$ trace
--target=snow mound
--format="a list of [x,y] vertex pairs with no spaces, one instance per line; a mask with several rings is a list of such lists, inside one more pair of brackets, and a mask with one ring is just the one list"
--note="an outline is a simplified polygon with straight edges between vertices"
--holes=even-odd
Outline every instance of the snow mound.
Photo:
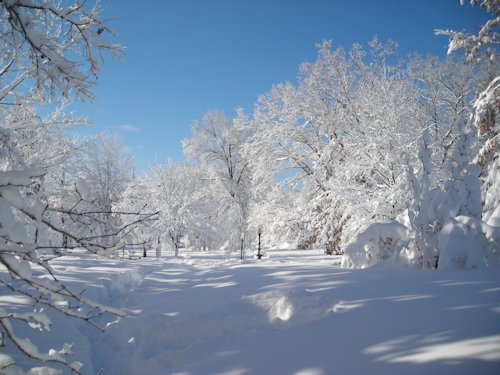
[[140,286],[143,282],[146,276],[153,272],[161,264],[147,264],[146,266],[142,266],[138,263],[131,262],[135,267],[120,273],[110,278],[105,278],[101,279],[104,287],[101,291],[102,296],[93,296],[91,297],[106,301],[110,301],[114,304],[120,304],[123,298],[127,297],[130,293],[132,291]]
[[131,270],[126,272],[122,274],[117,278],[113,279],[108,286],[109,292],[114,295],[119,295],[124,294],[133,289],[141,284],[145,276],[135,269]]
[[258,307],[261,311],[265,312],[268,322],[274,323],[279,322],[288,322],[291,324],[303,324],[324,318],[331,312],[335,311],[336,302],[330,297],[306,290],[290,291],[279,290],[275,291],[265,292],[243,297],[243,299]]

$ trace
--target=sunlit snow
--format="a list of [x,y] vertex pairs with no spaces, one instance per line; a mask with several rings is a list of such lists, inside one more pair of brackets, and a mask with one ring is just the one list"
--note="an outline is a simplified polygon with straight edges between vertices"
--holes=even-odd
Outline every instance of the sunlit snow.
[[[497,270],[423,272],[409,269],[388,269],[380,265],[362,270],[341,270],[339,257],[324,256],[322,251],[271,250],[266,260],[240,260],[236,257],[225,257],[222,253],[182,252],[180,258],[104,259],[81,254],[54,260],[54,268],[71,287],[87,296],[125,311],[126,318],[108,320],[106,331],[102,333],[80,322],[76,325],[69,319],[51,312],[49,316],[54,324],[50,333],[29,338],[41,349],[59,347],[61,342],[73,343],[71,359],[84,363],[83,374],[124,374],[343,374],[366,373],[444,374],[495,373],[500,365],[500,275]],[[29,311],[32,307],[16,297],[17,311]],[[11,296],[1,296],[0,306],[13,303]],[[24,368],[30,366],[26,359],[14,356]],[[5,346],[7,354],[16,354],[12,347]]]

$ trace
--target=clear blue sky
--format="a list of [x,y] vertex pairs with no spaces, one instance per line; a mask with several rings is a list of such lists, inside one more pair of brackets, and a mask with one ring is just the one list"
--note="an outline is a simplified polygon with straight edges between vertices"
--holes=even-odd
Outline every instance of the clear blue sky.
[[376,34],[381,40],[394,39],[399,43],[399,55],[404,56],[413,51],[445,56],[447,37],[433,35],[434,28],[448,28],[473,31],[489,17],[485,10],[460,5],[458,0],[171,0],[101,0],[105,18],[114,17],[110,24],[119,35],[112,41],[126,46],[124,61],[109,62],[103,67],[95,92],[98,101],[76,106],[78,115],[92,118],[94,125],[84,133],[106,131],[119,132],[126,147],[135,156],[138,175],[146,170],[150,161],[183,160],[181,140],[190,136],[190,126],[193,121],[201,118],[206,111],[219,108],[232,117],[236,107],[240,106],[251,113],[258,95],[269,91],[273,83],[295,81],[300,63],[314,60],[316,56],[315,44],[325,39],[332,39],[334,47],[341,46],[348,49],[356,42],[366,44]]

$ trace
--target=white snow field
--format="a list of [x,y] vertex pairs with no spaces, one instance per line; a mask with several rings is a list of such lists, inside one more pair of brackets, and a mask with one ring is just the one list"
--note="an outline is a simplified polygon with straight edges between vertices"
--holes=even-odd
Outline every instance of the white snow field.
[[[296,375],[349,374],[500,374],[500,273],[498,269],[480,269],[464,271],[424,271],[412,269],[393,269],[378,265],[361,271],[340,269],[340,258],[322,255],[322,251],[289,251],[275,250],[267,259],[242,261],[216,254],[200,253],[181,254],[181,258],[149,258],[137,260],[105,259],[81,254],[59,258],[52,263],[58,275],[75,290],[106,304],[121,308],[126,314],[126,318],[112,318],[104,334],[87,324],[62,316],[50,315],[54,325],[50,333],[18,332],[18,336],[28,335],[40,350],[59,349],[64,342],[73,343],[73,360],[83,362],[83,374],[120,375],[181,374],[185,375],[220,374]],[[1,295],[0,307],[34,308],[21,299]],[[40,364],[30,363],[7,343],[0,351],[13,355],[25,369]]]

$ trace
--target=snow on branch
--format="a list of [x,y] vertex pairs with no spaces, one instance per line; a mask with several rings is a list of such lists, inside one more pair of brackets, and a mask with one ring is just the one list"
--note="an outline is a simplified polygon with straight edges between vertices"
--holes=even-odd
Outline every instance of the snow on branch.
[[498,110],[500,107],[500,76],[493,79],[485,90],[481,93],[474,103],[474,107],[477,109],[474,117],[474,124],[478,130],[480,136],[490,133],[495,124],[495,119],[498,114]]
[[[94,98],[89,88],[93,85],[89,74],[95,78],[99,72],[99,65],[106,51],[113,57],[121,57],[122,46],[108,42],[102,37],[107,33],[114,36],[113,30],[104,22],[100,20],[101,9],[97,6],[87,10],[85,2],[77,1],[65,7],[61,2],[51,3],[46,1],[28,0],[0,0],[0,13],[3,20],[0,35],[0,49],[5,55],[0,60],[0,76],[10,76],[10,83],[5,86],[14,89],[28,76],[32,78],[38,90],[54,95],[59,93],[67,97],[73,90],[77,96]],[[13,60],[25,59],[25,64],[12,64]],[[16,73],[18,67],[21,67],[21,74]],[[0,92],[0,100],[6,96]]]
[[[465,62],[472,63],[480,61],[482,52],[486,48],[484,53],[487,57],[491,64],[495,64],[500,42],[500,35],[497,30],[500,25],[500,2],[497,0],[483,0],[479,6],[486,8],[488,12],[494,14],[494,18],[490,19],[482,26],[477,34],[471,34],[460,31],[448,30],[435,30],[435,35],[446,35],[450,37],[448,48],[449,55],[459,50],[465,50]],[[476,110],[474,122],[478,131],[481,136],[487,134],[494,128],[498,111],[500,107],[500,77],[498,76],[492,80],[488,86],[479,96],[474,105]],[[471,1],[472,6],[476,5],[477,1]]]
[[[35,309],[40,305],[68,316],[85,321],[99,330],[105,330],[94,321],[99,317],[110,314],[120,317],[125,316],[121,310],[98,303],[68,288],[56,275],[45,258],[40,257],[39,250],[51,248],[62,254],[71,247],[85,248],[92,252],[110,253],[121,246],[121,240],[125,235],[120,234],[131,230],[145,220],[153,220],[156,213],[132,212],[120,212],[135,218],[121,227],[114,233],[107,235],[115,241],[102,243],[102,236],[76,233],[67,226],[62,226],[50,215],[52,211],[47,209],[47,204],[38,199],[31,203],[23,196],[21,188],[32,185],[33,179],[43,174],[44,170],[28,169],[24,171],[12,171],[0,172],[0,263],[7,272],[9,277],[0,277],[0,286],[14,294],[25,297],[34,302],[35,311],[26,313],[17,313],[0,310],[0,325],[10,341],[23,353],[29,357],[40,361],[62,363],[78,374],[81,364],[68,362],[67,358],[71,353],[70,346],[66,345],[60,350],[53,349],[45,354],[39,352],[36,346],[27,339],[18,338],[10,321],[22,322],[33,329],[49,331],[52,324],[43,309]],[[29,228],[36,228],[36,234],[45,231],[68,236],[74,244],[64,247],[44,244],[43,240],[31,237]],[[87,226],[91,229],[93,221],[84,220],[93,216],[75,206],[68,210],[57,210],[58,214],[69,218],[76,215],[81,219],[78,226],[80,231]],[[33,274],[32,269],[37,265],[37,275]]]

